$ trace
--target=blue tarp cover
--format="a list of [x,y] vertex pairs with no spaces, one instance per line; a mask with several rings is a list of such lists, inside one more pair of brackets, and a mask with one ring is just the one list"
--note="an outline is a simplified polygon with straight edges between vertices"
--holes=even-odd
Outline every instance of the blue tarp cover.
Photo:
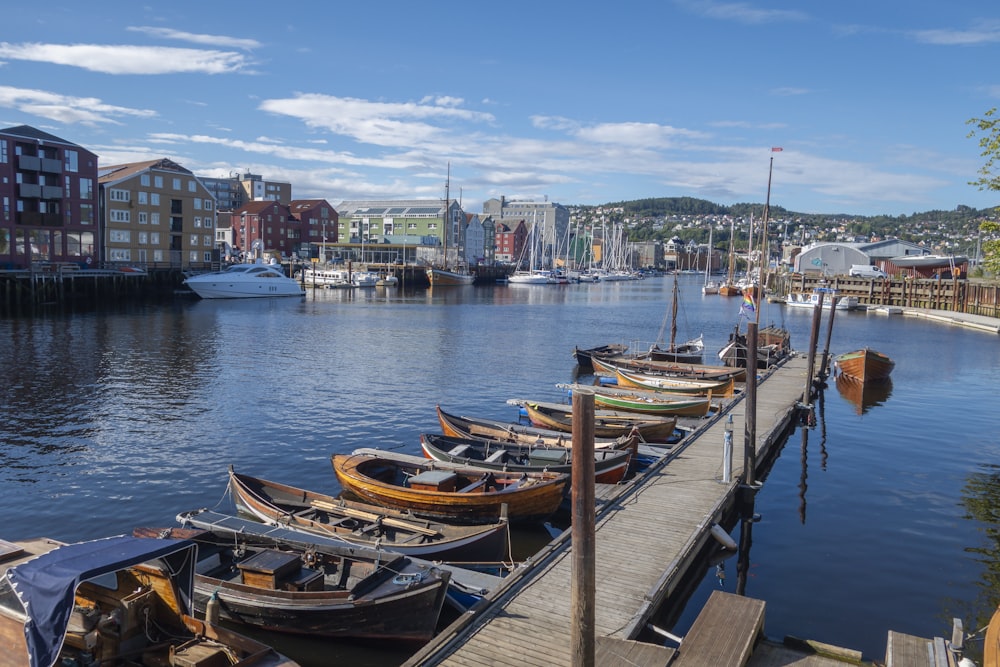
[[175,579],[182,598],[181,603],[189,609],[194,574],[195,544],[189,541],[116,536],[97,540],[64,545],[7,570],[6,576],[25,609],[28,619],[24,628],[31,667],[50,667],[57,661],[74,603],[75,590],[82,581],[152,560],[162,558]]

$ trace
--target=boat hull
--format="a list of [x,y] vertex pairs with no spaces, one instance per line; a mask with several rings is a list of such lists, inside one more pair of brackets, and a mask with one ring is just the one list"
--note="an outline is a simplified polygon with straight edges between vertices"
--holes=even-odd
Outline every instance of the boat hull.
[[[676,425],[676,418],[652,421],[644,421],[633,414],[629,417],[617,417],[595,414],[594,421],[594,436],[611,437],[627,436],[634,428],[645,442],[665,442],[673,438]],[[523,406],[531,423],[537,427],[572,433],[572,407],[568,405],[560,409],[537,403],[524,402]]]
[[835,358],[835,366],[838,373],[849,378],[862,383],[873,382],[882,382],[888,379],[895,364],[888,356],[869,348],[859,350],[840,355]]
[[[511,522],[528,523],[545,521],[558,509],[570,479],[568,475],[555,473],[525,473],[509,474],[472,469],[454,472],[453,486],[446,488],[444,484],[436,489],[417,485],[413,477],[434,471],[429,462],[426,466],[411,466],[389,459],[375,456],[338,454],[332,457],[332,464],[338,479],[345,490],[369,502],[383,506],[408,511],[417,516],[464,524],[495,523],[502,515],[502,506],[506,505],[507,517]],[[412,486],[403,486],[407,478]]]
[[594,394],[595,404],[609,408],[642,414],[701,417],[707,415],[711,408],[711,398],[699,396],[668,398],[667,393],[643,390],[627,390],[587,385],[586,389]]
[[[572,447],[572,433],[528,426],[513,422],[454,415],[446,412],[437,406],[438,419],[444,434],[453,437],[487,439],[535,446],[558,447]],[[630,433],[628,437],[606,438],[595,438],[595,448],[632,449],[638,442],[638,434]]]
[[472,285],[475,277],[471,274],[463,273],[441,269],[431,268],[426,273],[431,286],[453,286]]

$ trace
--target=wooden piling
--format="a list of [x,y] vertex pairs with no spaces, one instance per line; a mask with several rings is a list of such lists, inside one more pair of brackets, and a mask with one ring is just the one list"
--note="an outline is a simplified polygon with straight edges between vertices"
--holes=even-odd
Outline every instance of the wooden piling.
[[814,373],[815,359],[818,343],[818,336],[824,299],[824,295],[821,291],[818,296],[818,302],[814,307],[812,324],[810,334],[810,341],[808,351],[806,380],[802,398],[802,403],[807,405],[811,403]]
[[570,624],[573,667],[593,667],[595,663],[595,518],[594,424],[595,420],[594,395],[592,391],[580,389],[573,392],[572,403],[572,473],[571,487],[572,511],[572,587]]
[[747,369],[745,385],[746,407],[744,419],[745,424],[744,445],[744,483],[752,487],[756,482],[755,476],[756,470],[756,419],[758,335],[758,326],[756,322],[749,322],[747,326]]

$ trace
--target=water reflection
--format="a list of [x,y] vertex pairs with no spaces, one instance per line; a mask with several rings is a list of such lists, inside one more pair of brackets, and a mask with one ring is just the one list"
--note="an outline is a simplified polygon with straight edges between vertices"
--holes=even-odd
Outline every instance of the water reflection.
[[856,414],[860,416],[868,412],[871,408],[884,404],[892,394],[892,382],[891,378],[881,382],[860,383],[843,375],[839,375],[836,379],[836,386],[842,397],[854,405]]

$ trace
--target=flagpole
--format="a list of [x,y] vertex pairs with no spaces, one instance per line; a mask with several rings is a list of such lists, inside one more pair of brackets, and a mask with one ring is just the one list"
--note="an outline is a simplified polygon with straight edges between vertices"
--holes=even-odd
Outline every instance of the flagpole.
[[[758,267],[757,298],[757,304],[755,304],[755,323],[759,323],[760,307],[764,289],[764,263],[769,261],[769,248],[767,245],[767,235],[769,216],[769,203],[771,190],[774,156],[770,157],[767,191],[763,219],[760,248],[761,260]],[[781,149],[772,148],[772,153]]]

